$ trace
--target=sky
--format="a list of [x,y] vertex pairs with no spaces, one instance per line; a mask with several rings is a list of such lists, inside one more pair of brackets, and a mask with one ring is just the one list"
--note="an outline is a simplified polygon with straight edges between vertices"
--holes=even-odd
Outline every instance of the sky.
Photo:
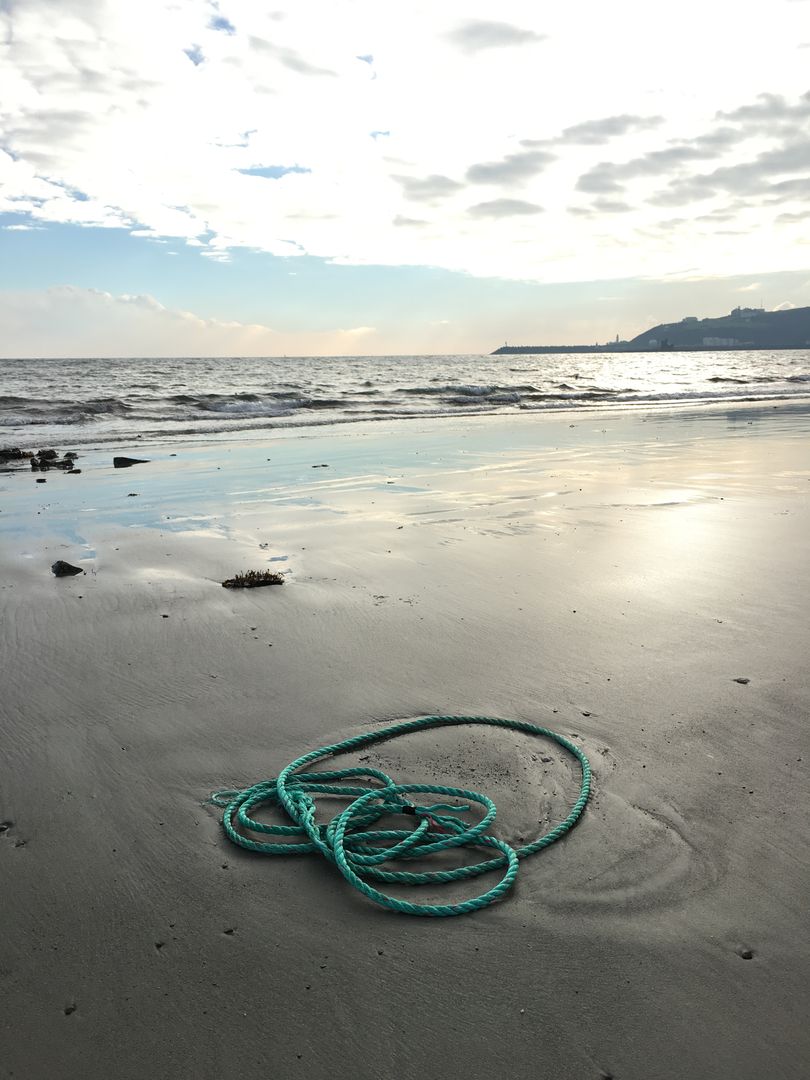
[[772,308],[810,305],[810,0],[683,0],[677,5],[638,0],[498,0],[413,0],[407,4],[374,0],[0,0],[0,356],[328,355],[487,352],[502,344],[589,344],[632,336],[662,321],[722,315],[737,305]]

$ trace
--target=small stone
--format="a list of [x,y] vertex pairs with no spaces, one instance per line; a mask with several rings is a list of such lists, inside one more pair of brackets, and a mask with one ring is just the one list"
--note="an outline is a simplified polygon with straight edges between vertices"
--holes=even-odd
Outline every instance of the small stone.
[[74,566],[63,560],[57,560],[51,567],[53,574],[58,577],[65,576],[72,576],[85,572],[82,568]]
[[742,947],[737,950],[738,955],[745,960],[750,960],[754,958],[754,953],[752,949],[746,947]]
[[35,482],[39,484],[44,484],[48,481],[44,478],[37,478]]
[[742,685],[746,685],[750,683],[750,679],[746,677],[737,677],[732,680],[737,683]]

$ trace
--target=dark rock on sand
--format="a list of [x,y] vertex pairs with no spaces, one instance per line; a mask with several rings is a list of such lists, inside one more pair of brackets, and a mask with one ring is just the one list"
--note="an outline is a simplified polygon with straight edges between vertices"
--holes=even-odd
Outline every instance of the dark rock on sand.
[[148,463],[147,459],[137,459],[124,456],[117,456],[113,458],[113,464],[114,468],[125,468],[142,463]]
[[78,455],[74,452],[67,453],[60,459],[57,451],[52,449],[38,451],[35,455],[27,454],[26,456],[30,458],[30,462],[32,470],[37,471],[46,471],[52,468],[61,469],[67,471],[71,470]]
[[29,459],[34,455],[29,451],[24,451],[18,448],[0,448],[0,463],[16,460],[24,460]]
[[43,484],[47,482],[46,478],[37,478],[35,483],[42,484]]
[[53,574],[58,577],[65,576],[73,576],[84,572],[82,568],[77,567],[62,560],[57,560],[51,567]]

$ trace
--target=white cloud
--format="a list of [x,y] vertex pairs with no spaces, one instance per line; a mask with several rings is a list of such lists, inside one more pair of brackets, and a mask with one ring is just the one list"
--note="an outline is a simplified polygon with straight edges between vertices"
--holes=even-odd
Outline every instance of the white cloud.
[[355,353],[360,340],[367,342],[375,335],[375,328],[366,326],[319,332],[280,332],[264,325],[202,318],[190,312],[166,308],[150,295],[113,295],[103,291],[62,285],[51,289],[0,293],[0,338],[2,354],[9,357],[84,356],[164,356],[181,355],[208,356],[239,355],[338,355]]
[[[184,242],[219,262],[240,246],[285,256],[316,255],[344,264],[431,265],[481,275],[533,280],[579,280],[678,273],[699,263],[702,273],[758,273],[807,266],[790,219],[809,205],[801,155],[780,152],[793,146],[786,124],[747,126],[740,110],[766,92],[795,106],[810,84],[795,44],[804,31],[802,5],[775,0],[768,18],[730,18],[727,7],[696,0],[656,10],[658,47],[648,38],[649,0],[550,5],[528,0],[502,0],[495,19],[486,0],[416,0],[396,15],[378,0],[323,0],[305,5],[279,0],[272,12],[254,0],[142,0],[138,3],[29,0],[0,6],[0,169],[0,212],[28,213],[33,222],[128,228],[150,238]],[[275,178],[243,171],[294,169]],[[753,190],[733,191],[758,170]],[[680,226],[668,227],[675,205]],[[734,218],[721,232],[721,214]]]

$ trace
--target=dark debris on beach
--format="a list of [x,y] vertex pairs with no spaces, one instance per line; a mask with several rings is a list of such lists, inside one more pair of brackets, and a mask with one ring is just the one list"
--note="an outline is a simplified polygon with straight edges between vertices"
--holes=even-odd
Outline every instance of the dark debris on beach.
[[233,577],[222,582],[222,586],[226,588],[252,588],[270,585],[283,584],[284,580],[283,575],[277,572],[266,570],[259,571],[249,571],[243,574],[238,574]]
[[16,448],[0,448],[0,465],[28,462],[33,471],[47,471],[51,469],[56,469],[71,473],[79,473],[81,470],[75,468],[75,462],[78,456],[75,452],[65,452],[61,457],[58,451],[54,449],[42,449],[36,452],[29,451]]

